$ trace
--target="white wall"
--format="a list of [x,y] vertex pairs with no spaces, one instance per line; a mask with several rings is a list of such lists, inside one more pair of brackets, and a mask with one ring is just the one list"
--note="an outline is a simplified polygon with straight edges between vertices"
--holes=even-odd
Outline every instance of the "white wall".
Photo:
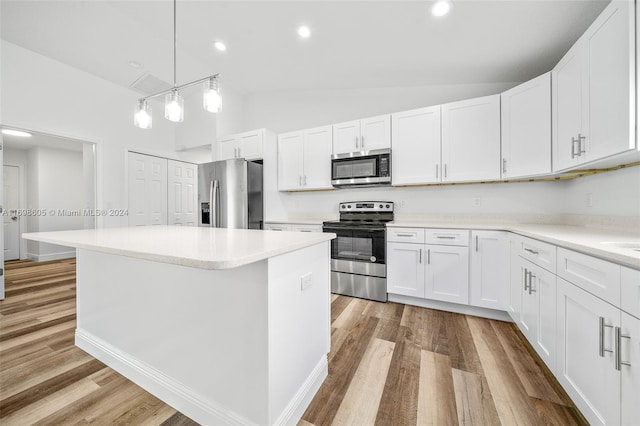
[[[175,157],[174,125],[163,118],[161,108],[154,104],[154,114],[153,129],[147,130],[138,129],[133,124],[133,113],[139,94],[3,40],[1,44],[1,88],[2,94],[1,105],[2,111],[1,124],[94,142],[98,142],[99,173],[103,177],[98,183],[98,208],[127,208],[125,161],[127,149],[136,149],[164,156]],[[127,217],[108,217],[103,218],[105,226],[127,226]]]
[[[565,202],[565,213],[577,215],[635,216],[636,218],[640,217],[640,166],[628,168],[592,175],[563,182]],[[591,202],[589,207],[589,198]]]
[[499,93],[516,85],[516,83],[497,83],[491,84],[441,85],[410,87],[386,87],[363,89],[354,89],[266,92],[245,96],[243,130],[248,130],[265,127],[280,133],[342,122],[377,115],[403,111],[415,108],[439,104]]
[[[28,223],[27,232],[34,232],[54,231],[80,229],[84,229],[84,218],[80,215],[75,216],[62,214],[61,210],[76,212],[81,212],[85,205],[85,191],[83,177],[83,152],[43,148],[31,148],[29,152],[27,192],[28,196],[27,208],[35,210],[45,209],[47,213],[43,215],[31,217]],[[27,256],[29,258],[39,260],[51,260],[56,258],[71,257],[75,256],[75,249],[45,243],[29,242]]]

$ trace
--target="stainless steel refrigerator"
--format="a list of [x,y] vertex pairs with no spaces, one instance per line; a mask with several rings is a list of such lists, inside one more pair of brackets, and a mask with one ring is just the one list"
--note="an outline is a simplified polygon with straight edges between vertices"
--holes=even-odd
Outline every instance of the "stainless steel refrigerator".
[[261,163],[249,161],[242,159],[231,159],[198,165],[198,195],[200,210],[199,225],[222,228],[251,229],[263,229],[263,167]]

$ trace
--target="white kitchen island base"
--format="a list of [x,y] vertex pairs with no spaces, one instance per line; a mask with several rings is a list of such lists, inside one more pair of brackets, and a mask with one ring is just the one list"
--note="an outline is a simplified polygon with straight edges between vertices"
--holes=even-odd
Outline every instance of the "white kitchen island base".
[[330,346],[330,304],[329,241],[324,242],[230,269],[203,269],[79,248],[77,252],[77,318],[76,345],[195,421],[207,425],[230,424],[296,424],[327,375],[327,356]]

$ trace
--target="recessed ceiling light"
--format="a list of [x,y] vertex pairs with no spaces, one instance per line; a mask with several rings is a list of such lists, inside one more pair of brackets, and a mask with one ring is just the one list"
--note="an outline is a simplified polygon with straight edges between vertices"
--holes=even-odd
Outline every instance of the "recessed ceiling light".
[[431,11],[432,15],[437,17],[441,17],[446,15],[450,12],[452,5],[450,0],[437,0],[433,6],[432,5]]
[[30,133],[26,132],[17,130],[9,129],[2,129],[2,133],[8,135],[20,137],[30,137],[33,135]]
[[303,26],[298,27],[297,31],[299,36],[303,38],[309,38],[311,34],[311,31],[309,27],[303,25]]
[[221,41],[217,41],[214,43],[214,47],[219,51],[225,52],[227,49],[226,45],[222,42]]
[[131,60],[127,63],[133,68],[141,68],[142,65],[138,62],[134,60]]

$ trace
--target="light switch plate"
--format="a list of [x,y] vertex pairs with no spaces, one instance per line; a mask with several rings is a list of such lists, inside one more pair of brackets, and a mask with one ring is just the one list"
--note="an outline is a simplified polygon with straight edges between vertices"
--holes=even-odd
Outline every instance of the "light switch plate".
[[312,284],[312,274],[311,272],[301,276],[300,280],[301,284],[301,290],[303,291],[310,287]]

